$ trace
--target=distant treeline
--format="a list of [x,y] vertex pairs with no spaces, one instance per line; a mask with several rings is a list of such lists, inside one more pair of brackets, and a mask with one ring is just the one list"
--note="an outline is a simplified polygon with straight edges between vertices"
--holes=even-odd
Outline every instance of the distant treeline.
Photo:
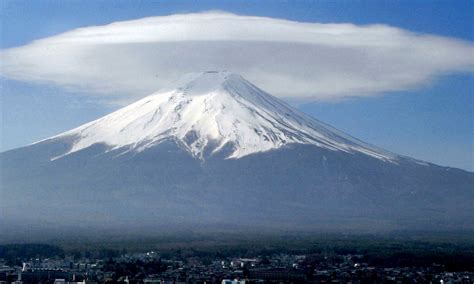
[[[236,240],[209,239],[205,242],[184,241],[180,239],[174,243],[171,239],[145,242],[140,243],[145,247],[140,251],[155,250],[163,259],[172,259],[185,261],[193,257],[199,258],[205,263],[210,263],[215,260],[233,257],[242,257],[251,258],[258,257],[264,259],[276,254],[287,254],[308,255],[308,264],[315,265],[317,261],[331,261],[335,263],[343,259],[337,256],[350,254],[356,256],[354,261],[366,263],[370,266],[385,267],[429,267],[434,263],[442,266],[448,271],[474,271],[474,243],[470,241],[455,242],[444,239],[437,241],[421,241],[417,240],[370,237],[336,237],[332,238],[316,238],[296,239],[272,238]],[[67,253],[73,253],[76,258],[84,257],[89,258],[108,258],[120,255],[128,251],[134,252],[137,244],[133,242],[113,243],[102,242],[103,248],[99,242],[87,248],[68,245]],[[105,249],[108,245],[112,246]]]
[[96,259],[110,259],[128,252],[142,252],[154,250],[164,259],[177,259],[185,261],[193,256],[199,258],[205,263],[210,263],[215,260],[231,257],[259,257],[263,259],[272,255],[284,253],[291,254],[307,255],[308,265],[314,265],[322,259],[330,260],[337,263],[340,259],[340,255],[354,255],[357,262],[364,262],[371,266],[384,267],[428,267],[435,263],[443,266],[448,271],[474,271],[474,242],[470,239],[459,241],[444,239],[423,241],[404,238],[393,238],[345,236],[298,238],[286,238],[282,237],[270,238],[225,239],[219,238],[207,238],[201,236],[199,240],[165,239],[160,239],[136,242],[132,241],[84,243],[74,242],[57,246],[42,244],[24,244],[0,245],[0,258],[4,258],[11,263],[23,259],[72,256],[76,260],[81,258]]
[[46,244],[8,244],[6,245],[0,245],[0,258],[3,258],[9,265],[16,264],[21,264],[21,260],[28,259],[44,258],[61,257],[65,256],[64,250],[57,246]]

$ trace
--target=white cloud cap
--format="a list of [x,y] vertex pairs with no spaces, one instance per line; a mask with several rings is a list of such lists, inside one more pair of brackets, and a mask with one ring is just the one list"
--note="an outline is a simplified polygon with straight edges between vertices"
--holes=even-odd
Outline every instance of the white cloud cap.
[[185,73],[205,70],[226,69],[240,74],[274,95],[299,99],[335,99],[350,96],[365,96],[412,88],[428,83],[437,76],[454,72],[472,72],[474,68],[474,45],[470,42],[432,35],[422,35],[385,25],[370,25],[302,23],[270,18],[237,15],[219,12],[209,12],[155,17],[82,28],[33,42],[24,46],[1,50],[1,74],[8,78],[27,81],[53,83],[61,86],[90,92],[94,95],[108,95],[112,98],[131,99],[149,94]]

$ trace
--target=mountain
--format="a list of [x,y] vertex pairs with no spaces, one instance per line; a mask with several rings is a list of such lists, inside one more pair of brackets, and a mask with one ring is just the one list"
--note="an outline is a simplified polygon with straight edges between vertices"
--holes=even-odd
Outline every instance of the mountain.
[[438,166],[386,151],[353,138],[299,111],[261,90],[240,76],[226,71],[210,71],[187,75],[172,85],[104,117],[34,144],[0,154],[2,203],[0,222],[7,224],[73,224],[102,227],[138,226],[145,228],[166,225],[193,226],[213,226],[217,225],[318,230],[323,229],[359,230],[416,229],[474,229],[474,174],[462,170]]

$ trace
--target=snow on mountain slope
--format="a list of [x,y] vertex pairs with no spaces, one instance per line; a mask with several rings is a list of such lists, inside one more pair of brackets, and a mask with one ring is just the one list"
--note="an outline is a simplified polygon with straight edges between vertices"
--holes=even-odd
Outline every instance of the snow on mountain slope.
[[276,149],[291,143],[312,144],[326,149],[351,153],[359,152],[382,160],[395,161],[397,156],[359,141],[332,128],[306,115],[259,89],[240,76],[226,71],[207,71],[207,72],[188,74],[174,84],[115,112],[50,139],[73,138],[74,142],[70,150],[56,159],[98,143],[108,144],[109,150],[125,147],[131,151],[141,151],[169,139],[173,139],[195,157],[202,159],[204,151],[218,152],[225,146],[232,145],[232,151],[228,158],[239,158],[254,153]]

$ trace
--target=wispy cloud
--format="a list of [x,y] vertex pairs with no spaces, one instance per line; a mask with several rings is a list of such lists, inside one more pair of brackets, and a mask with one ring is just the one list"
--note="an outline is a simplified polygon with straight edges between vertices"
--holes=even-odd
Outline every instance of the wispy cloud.
[[1,74],[7,78],[35,82],[53,83],[63,87],[83,90],[98,96],[107,96],[114,100],[121,100],[145,95],[162,87],[167,83],[176,79],[184,73],[215,69],[227,69],[241,74],[267,91],[278,96],[300,99],[335,99],[351,96],[368,96],[390,91],[409,89],[428,83],[438,76],[454,72],[472,72],[474,68],[474,43],[439,36],[418,34],[386,25],[370,25],[302,23],[270,18],[237,15],[219,12],[185,14],[147,18],[130,21],[118,22],[103,26],[85,27],[33,42],[24,46],[1,50]]

